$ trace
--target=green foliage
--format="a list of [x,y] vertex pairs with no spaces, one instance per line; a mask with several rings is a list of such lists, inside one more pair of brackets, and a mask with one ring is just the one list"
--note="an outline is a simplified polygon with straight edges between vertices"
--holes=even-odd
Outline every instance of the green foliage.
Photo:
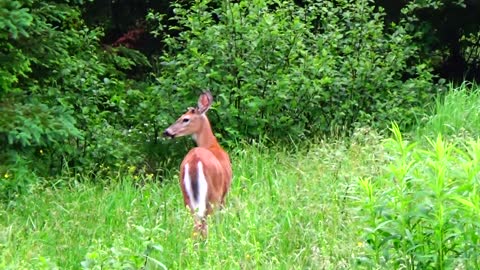
[[14,1],[2,0],[0,3],[0,28],[1,32],[0,37],[0,41],[2,45],[2,51],[0,51],[0,58],[2,63],[2,67],[0,70],[0,86],[1,88],[0,97],[3,96],[4,91],[8,91],[12,84],[18,81],[18,77],[30,71],[28,59],[22,55],[21,51],[17,49],[11,44],[6,43],[5,41],[11,39],[15,40],[21,37],[28,37],[29,35],[27,29],[32,23],[33,19],[27,8],[22,8],[20,2]]
[[80,137],[80,132],[75,126],[76,122],[71,113],[61,106],[57,106],[50,108],[48,106],[37,101],[31,101],[26,104],[18,104],[14,108],[13,104],[5,104],[0,109],[0,113],[3,117],[0,121],[0,132],[4,134],[9,145],[18,145],[22,147],[35,145],[42,147],[47,147],[51,144],[64,143],[63,139],[71,136],[76,137]]
[[0,172],[3,172],[0,176],[0,200],[8,199],[14,201],[12,200],[20,194],[30,193],[31,187],[35,185],[39,179],[37,175],[29,169],[32,165],[30,161],[24,156],[15,153],[11,153],[8,160],[5,161],[0,167]]
[[[217,98],[219,109],[214,120],[221,119],[222,133],[233,139],[266,135],[272,138],[301,138],[321,133],[338,126],[350,127],[356,123],[370,124],[381,127],[390,120],[396,120],[405,125],[410,125],[415,114],[421,112],[432,90],[432,76],[428,66],[415,56],[418,49],[402,26],[397,24],[389,34],[383,27],[383,11],[376,11],[371,1],[344,1],[309,3],[305,9],[290,2],[264,1],[242,1],[235,3],[228,1],[198,1],[189,8],[185,8],[179,4],[174,4],[175,18],[178,25],[170,29],[180,31],[178,36],[165,37],[166,51],[159,61],[157,80],[164,89],[172,89],[174,100],[183,100],[187,97],[193,98],[200,89],[211,88]],[[180,105],[173,104],[176,110],[180,110]]]
[[[0,57],[5,64],[0,67],[1,80],[0,85],[0,160],[2,164],[0,171],[2,175],[25,170],[42,177],[56,176],[62,173],[71,174],[98,174],[126,168],[140,164],[146,156],[142,154],[144,141],[154,136],[151,130],[144,127],[145,122],[157,121],[152,114],[144,114],[145,100],[151,99],[152,91],[142,91],[147,85],[128,79],[124,73],[137,67],[148,67],[149,63],[145,56],[136,51],[125,48],[100,48],[101,29],[89,28],[83,23],[79,7],[82,1],[53,2],[32,0],[22,2],[2,0],[0,8],[3,15],[0,19],[0,28],[9,34],[0,36]],[[25,183],[34,183],[37,178],[32,177],[27,181],[13,176],[7,186],[18,192],[27,190]],[[12,194],[4,187],[1,191],[0,198],[9,198]],[[16,162],[19,158],[30,162],[22,163]],[[147,137],[143,132],[148,131]]]
[[32,21],[32,17],[27,8],[22,8],[21,2],[17,1],[12,1],[2,0],[0,3],[0,28],[2,31],[0,38],[4,39],[8,38],[17,39],[22,36],[26,37],[29,35],[26,29],[31,25]]
[[[46,3],[34,1],[19,2],[11,1],[7,5],[2,0],[2,12],[7,13],[0,25],[5,26],[8,34],[0,36],[0,47],[5,48],[1,53],[1,58],[7,63],[0,68],[2,79],[0,94],[1,99],[0,142],[2,150],[0,154],[1,163],[0,172],[5,175],[12,174],[12,178],[7,182],[11,190],[2,188],[0,198],[9,197],[12,191],[23,191],[27,189],[25,184],[35,182],[33,174],[49,172],[52,164],[48,162],[51,156],[38,153],[47,153],[49,149],[66,151],[71,149],[69,143],[72,138],[81,138],[81,133],[77,127],[72,108],[58,102],[58,92],[53,83],[59,70],[72,63],[72,59],[69,55],[69,44],[73,47],[79,46],[81,42],[73,43],[74,37],[78,38],[81,33],[76,31],[71,31],[69,35],[62,36],[63,29],[51,25],[63,21],[68,24],[67,18],[73,20],[79,17],[79,13],[75,10],[59,4],[58,6]],[[33,171],[29,177],[17,172]],[[17,162],[20,160],[28,160],[28,162]]]
[[457,146],[445,140],[439,134],[436,140],[430,140],[427,148],[404,140],[397,126],[392,127],[394,138],[387,142],[387,148],[392,160],[387,174],[381,177],[362,179],[359,183],[363,192],[361,196],[360,207],[367,225],[364,229],[364,237],[369,249],[365,256],[364,260],[372,265],[379,265],[384,268],[429,269],[478,268],[480,264],[478,231],[480,227],[477,210],[480,199],[477,191],[479,182],[480,164],[478,159],[480,155],[480,140],[466,140]]

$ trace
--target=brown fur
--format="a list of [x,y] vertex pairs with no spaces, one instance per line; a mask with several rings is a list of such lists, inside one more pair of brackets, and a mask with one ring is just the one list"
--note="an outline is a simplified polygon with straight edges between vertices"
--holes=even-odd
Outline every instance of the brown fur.
[[[206,112],[209,108],[213,99],[210,93],[206,92],[201,95],[196,109],[189,108],[187,112],[180,117],[175,123],[166,130],[164,134],[171,137],[176,137],[188,135],[193,135],[196,139],[197,147],[190,150],[183,160],[180,167],[180,183],[185,205],[188,206],[193,214],[194,210],[187,193],[183,180],[186,172],[189,174],[192,184],[192,192],[198,192],[198,190],[193,190],[195,184],[198,188],[198,183],[193,183],[193,181],[198,181],[198,162],[202,163],[206,181],[208,186],[207,197],[206,215],[211,214],[215,205],[223,206],[227,194],[231,184],[232,174],[231,164],[229,156],[218,143],[212,131]],[[196,224],[195,228],[205,235],[207,230],[205,218],[202,220],[196,220]],[[185,172],[185,164],[189,163],[189,171]]]

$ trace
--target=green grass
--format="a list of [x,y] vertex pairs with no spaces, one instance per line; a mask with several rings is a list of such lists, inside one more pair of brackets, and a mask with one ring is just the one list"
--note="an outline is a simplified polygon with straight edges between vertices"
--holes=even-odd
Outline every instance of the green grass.
[[[366,128],[359,129],[348,139],[310,141],[292,151],[279,146],[270,149],[260,145],[240,145],[232,154],[234,177],[226,208],[209,217],[209,235],[206,240],[193,236],[193,221],[183,204],[177,178],[174,174],[160,183],[147,177],[138,179],[130,174],[103,180],[106,184],[72,181],[68,187],[36,186],[28,193],[7,204],[2,204],[0,210],[0,269],[165,269],[474,269],[480,267],[480,197],[478,192],[480,181],[480,143],[477,132],[478,115],[460,124],[455,122],[472,116],[479,103],[478,90],[471,92],[461,88],[445,98],[445,105],[438,103],[437,114],[429,117],[415,135],[404,137],[394,125],[391,139]],[[450,129],[446,136],[437,136],[439,128],[460,126],[469,133]]]
[[[223,269],[254,268],[258,267],[275,269],[336,268],[349,268],[355,261],[355,254],[359,252],[357,232],[351,226],[354,220],[349,197],[359,176],[377,174],[380,170],[374,162],[378,151],[375,146],[366,151],[364,146],[319,141],[293,154],[280,148],[268,149],[258,146],[242,146],[233,154],[234,180],[226,209],[213,215],[209,220],[209,237],[205,240],[192,237],[192,219],[182,204],[181,195],[176,178],[166,179],[162,185],[151,181],[139,188],[134,187],[135,178],[127,177],[115,179],[106,187],[88,183],[78,184],[68,188],[42,188],[18,199],[15,204],[1,210],[0,235],[0,257],[3,264],[0,268],[16,269],[25,268],[36,269],[55,265],[63,269],[73,269],[81,267],[81,263],[93,265],[107,265],[111,262],[112,268],[121,268],[121,264],[143,265],[146,253],[170,269]],[[161,251],[150,247],[155,245],[161,245]],[[155,263],[151,261],[146,264],[153,269]]]
[[417,135],[424,136],[434,137],[438,134],[459,136],[462,135],[477,137],[480,135],[480,87],[474,84],[465,83],[460,86],[455,88],[451,85],[450,90],[446,96],[438,99],[431,113],[425,117],[421,122],[417,130]]

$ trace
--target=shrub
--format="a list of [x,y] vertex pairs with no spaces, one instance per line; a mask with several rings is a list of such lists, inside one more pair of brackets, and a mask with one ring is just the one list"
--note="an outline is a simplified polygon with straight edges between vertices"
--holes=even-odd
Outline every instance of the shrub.
[[[11,197],[9,190],[19,192],[27,189],[27,183],[33,183],[43,177],[56,176],[62,173],[75,174],[96,174],[111,170],[117,171],[143,161],[142,148],[145,139],[139,126],[144,126],[142,121],[152,116],[143,114],[141,103],[148,99],[139,91],[144,85],[128,79],[122,71],[138,66],[148,66],[147,58],[138,52],[124,48],[101,48],[99,40],[102,34],[100,29],[89,28],[82,22],[80,10],[83,1],[61,3],[31,0],[33,1],[1,1],[0,6],[0,29],[7,31],[0,35],[1,56],[6,64],[0,67],[0,115],[0,175],[11,175],[8,185],[2,185],[0,197]],[[14,172],[31,171],[31,177],[19,179]]]
[[[159,85],[171,92],[172,108],[179,111],[180,107],[174,100],[194,99],[200,89],[211,88],[217,99],[219,108],[213,121],[221,120],[222,134],[233,140],[265,135],[275,139],[294,138],[298,139],[319,134],[337,126],[351,127],[356,123],[370,124],[381,127],[390,120],[395,120],[405,125],[410,125],[416,113],[422,112],[432,90],[432,75],[427,64],[416,57],[417,46],[410,42],[412,38],[401,25],[394,25],[387,31],[383,24],[383,11],[375,10],[372,1],[351,0],[311,2],[302,7],[290,2],[260,0],[256,1],[198,1],[189,8],[174,3],[176,26],[169,29],[179,34],[165,37],[166,50],[158,62],[156,77]],[[149,18],[161,21],[161,17],[150,14]]]

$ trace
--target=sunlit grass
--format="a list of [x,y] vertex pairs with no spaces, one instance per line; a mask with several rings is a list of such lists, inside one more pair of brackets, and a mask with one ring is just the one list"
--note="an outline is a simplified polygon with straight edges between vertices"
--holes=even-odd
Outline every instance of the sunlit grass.
[[[209,217],[209,237],[203,240],[193,236],[192,219],[183,205],[176,178],[166,179],[163,184],[151,181],[137,188],[131,176],[111,180],[105,187],[88,182],[61,189],[43,188],[21,198],[12,206],[1,210],[0,235],[2,248],[0,254],[3,268],[49,268],[55,265],[63,269],[73,269],[98,265],[113,269],[128,265],[134,268],[144,264],[151,269],[161,269],[160,262],[170,269],[247,269],[259,267],[272,269],[339,268],[350,268],[355,261],[355,253],[359,250],[357,233],[352,228],[355,218],[349,198],[357,177],[376,174],[381,170],[374,162],[381,157],[381,149],[374,144],[367,147],[362,139],[350,143],[316,141],[292,154],[282,148],[268,149],[258,145],[238,147],[232,155],[235,176],[226,208]],[[370,136],[367,140],[378,138]]]
[[[111,247],[120,239],[126,239],[130,238],[126,233],[132,232],[131,226],[135,224],[150,226],[154,223],[161,208],[158,204],[161,200],[169,201],[157,185],[151,185],[148,190],[135,189],[129,180],[122,183],[113,183],[110,187],[102,188],[94,184],[80,184],[70,188],[54,189],[49,188],[37,190],[32,194],[18,199],[15,205],[1,211],[2,218],[0,234],[6,241],[2,241],[3,250],[1,251],[3,262],[12,269],[18,269],[26,263],[40,263],[44,258],[61,267],[80,267],[80,262],[90,249],[100,246]],[[130,247],[141,244],[131,238],[132,242],[122,243]],[[167,186],[164,191],[169,191]]]

